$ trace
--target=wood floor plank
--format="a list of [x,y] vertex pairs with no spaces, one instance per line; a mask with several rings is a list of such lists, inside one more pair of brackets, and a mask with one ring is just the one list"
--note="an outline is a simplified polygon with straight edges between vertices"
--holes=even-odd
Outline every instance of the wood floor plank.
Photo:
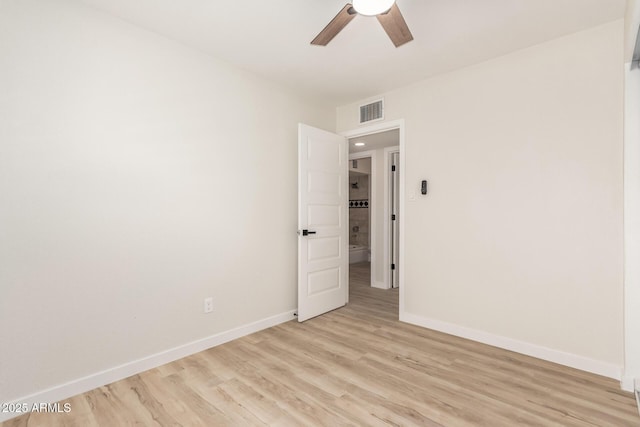
[[253,387],[239,379],[235,378],[220,385],[221,389],[238,401],[242,402],[245,407],[260,420],[267,425],[273,425],[277,424],[284,425],[294,425],[299,424],[299,421],[289,415],[287,411],[279,405],[277,401],[270,398],[256,391]]
[[149,382],[145,381],[140,375],[135,375],[121,382],[122,383],[126,383],[134,394],[138,404],[148,412],[154,422],[161,426],[172,426],[179,425],[178,420],[170,413],[162,402],[156,396],[160,394],[149,385]]
[[429,426],[433,427],[510,426],[640,426],[640,417],[632,394],[621,391],[617,381],[398,321],[398,290],[371,289],[368,263],[350,265],[350,300],[348,306],[302,323],[291,321],[199,353],[68,399],[72,407],[71,413],[31,413],[3,423],[0,427],[49,426],[108,426],[133,425],[156,426],[342,426]]

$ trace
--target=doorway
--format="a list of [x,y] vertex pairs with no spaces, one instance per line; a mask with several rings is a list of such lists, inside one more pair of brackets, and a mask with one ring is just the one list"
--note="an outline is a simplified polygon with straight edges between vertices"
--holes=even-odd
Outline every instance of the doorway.
[[397,128],[379,132],[365,134],[349,139],[349,169],[350,173],[349,186],[350,196],[349,219],[350,268],[356,268],[360,271],[359,276],[363,278],[365,267],[368,273],[371,287],[384,289],[399,288],[400,258],[399,230],[400,222],[399,208],[400,194],[399,166],[400,160],[399,136],[400,132]]
[[[404,310],[403,266],[404,262],[404,181],[404,120],[397,120],[363,127],[339,135],[302,124],[299,125],[298,148],[298,321],[303,321],[342,306],[349,302],[348,225],[348,171],[349,141],[356,147],[366,147],[366,141],[371,143],[368,148],[372,148],[373,141],[389,131],[397,134],[397,144],[399,156],[399,218],[398,244],[394,253],[398,254],[397,286],[399,290],[398,310],[401,317]],[[389,228],[389,194],[392,190],[386,185],[378,185],[383,174],[376,174],[376,168],[385,169],[384,177],[388,176],[384,163],[385,158],[375,152],[371,156],[372,180],[373,184],[370,199],[370,244],[371,250],[370,283],[381,283],[381,288],[387,289],[391,288],[390,268],[391,240]],[[384,236],[385,246],[378,245],[378,236]],[[365,138],[365,143],[356,145],[355,138]],[[379,208],[385,221],[376,220]],[[375,200],[381,200],[385,203],[377,204]],[[386,228],[380,231],[381,223]],[[380,196],[381,187],[384,195]],[[367,288],[373,290],[370,284]]]
[[[349,154],[349,204],[348,208],[349,224],[349,270],[357,269],[359,278],[368,282],[373,287],[377,287],[374,276],[370,274],[372,265],[376,264],[376,252],[371,250],[376,247],[375,224],[376,219],[375,210],[376,203],[375,184],[377,158],[375,151],[363,151]],[[349,146],[353,145],[350,141]]]

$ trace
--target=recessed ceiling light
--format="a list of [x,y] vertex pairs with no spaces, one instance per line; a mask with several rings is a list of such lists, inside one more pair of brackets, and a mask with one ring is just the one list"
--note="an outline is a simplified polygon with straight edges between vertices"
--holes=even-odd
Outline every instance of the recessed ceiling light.
[[353,145],[358,146],[365,146],[365,143],[363,142],[357,142]]

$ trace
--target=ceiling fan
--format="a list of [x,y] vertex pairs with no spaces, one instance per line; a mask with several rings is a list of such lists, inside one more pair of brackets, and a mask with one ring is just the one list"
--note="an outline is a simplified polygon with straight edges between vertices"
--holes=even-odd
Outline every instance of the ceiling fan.
[[395,1],[396,0],[353,0],[353,4],[347,3],[329,23],[311,42],[312,45],[316,45],[325,46],[358,14],[366,16],[376,16],[381,25],[396,47],[398,47],[412,40],[413,37]]

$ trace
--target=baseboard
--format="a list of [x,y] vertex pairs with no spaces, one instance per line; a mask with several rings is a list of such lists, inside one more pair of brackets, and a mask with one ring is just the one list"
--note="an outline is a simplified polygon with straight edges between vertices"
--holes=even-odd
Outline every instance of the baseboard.
[[389,289],[387,285],[383,282],[377,281],[372,281],[371,286],[375,288],[382,289]]
[[636,399],[637,407],[640,415],[640,378],[636,378],[634,381],[634,392],[633,390]]
[[634,377],[626,375],[623,375],[621,381],[621,389],[628,392],[634,392]]
[[475,341],[555,363],[618,380],[622,380],[622,367],[617,365],[595,360],[581,356],[501,336],[433,319],[426,318],[401,311],[399,319],[404,322]]
[[[291,311],[279,314],[198,340],[152,355],[81,378],[17,399],[9,403],[24,404],[31,408],[34,404],[57,402],[114,382],[199,352],[250,334],[294,319],[295,309]],[[0,413],[0,422],[22,415],[19,413]]]

